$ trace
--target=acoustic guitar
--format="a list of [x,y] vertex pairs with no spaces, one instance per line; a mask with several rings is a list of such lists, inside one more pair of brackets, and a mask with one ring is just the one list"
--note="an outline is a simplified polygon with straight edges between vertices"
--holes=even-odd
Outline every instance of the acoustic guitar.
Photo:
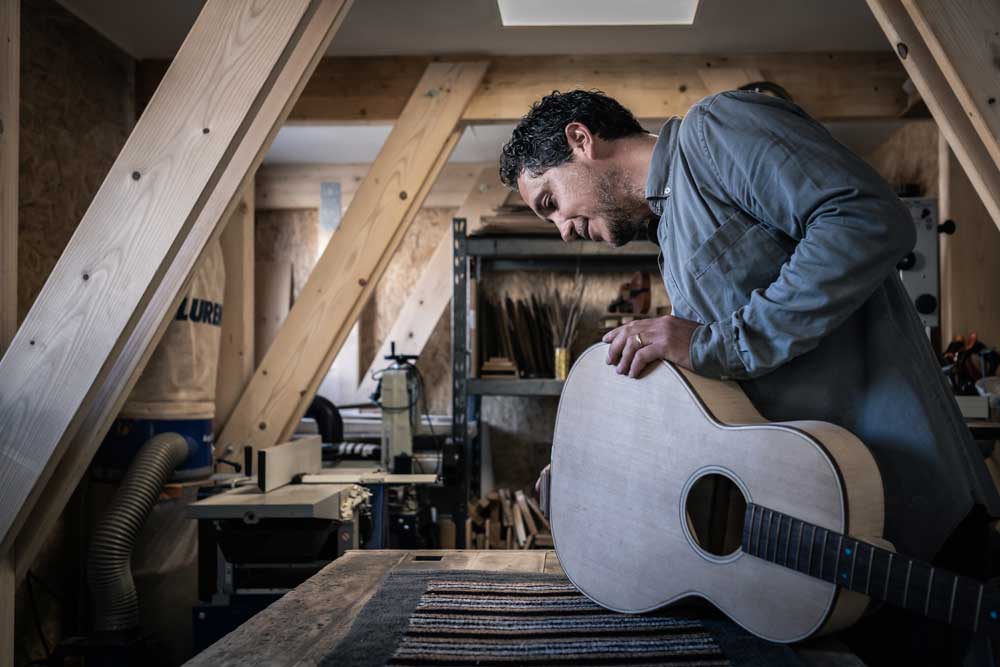
[[601,344],[589,348],[575,363],[563,387],[554,434],[551,470],[543,484],[555,548],[567,577],[586,595],[608,609],[630,613],[647,612],[695,595],[706,599],[746,629],[767,640],[786,643],[841,629],[857,620],[873,598],[937,619],[998,637],[1000,597],[995,589],[897,553],[883,539],[883,486],[875,461],[866,447],[850,432],[833,424],[811,421],[772,423],[762,418],[736,383],[707,379],[663,361],[638,380],[620,376],[605,361],[608,346]]

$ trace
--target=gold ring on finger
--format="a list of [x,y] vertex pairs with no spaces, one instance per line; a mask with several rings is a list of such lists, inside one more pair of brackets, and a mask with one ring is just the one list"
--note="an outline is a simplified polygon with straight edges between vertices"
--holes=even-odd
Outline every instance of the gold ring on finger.
[[637,344],[640,348],[644,346],[644,344],[639,333],[636,333],[634,337]]

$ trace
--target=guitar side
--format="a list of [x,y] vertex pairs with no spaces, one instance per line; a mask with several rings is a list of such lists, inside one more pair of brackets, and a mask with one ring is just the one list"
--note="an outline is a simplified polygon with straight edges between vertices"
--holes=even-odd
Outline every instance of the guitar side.
[[743,554],[715,555],[700,548],[684,506],[694,481],[707,474],[720,474],[733,480],[748,502],[784,508],[820,526],[866,538],[882,536],[882,488],[876,465],[867,449],[848,431],[820,422],[771,424],[762,418],[736,384],[707,379],[664,363],[637,380],[619,376],[605,363],[606,345],[588,348],[575,365],[564,387],[554,435],[551,498],[552,529],[556,548],[568,577],[597,602],[618,611],[637,612],[651,610],[692,595],[706,598],[750,631],[773,641],[794,641],[851,624],[864,609],[867,598]]

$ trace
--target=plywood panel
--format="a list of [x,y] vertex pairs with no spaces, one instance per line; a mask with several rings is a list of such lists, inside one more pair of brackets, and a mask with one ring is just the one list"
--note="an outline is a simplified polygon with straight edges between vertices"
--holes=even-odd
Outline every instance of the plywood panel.
[[[684,114],[690,106],[716,89],[707,87],[698,72],[712,68],[756,73],[785,87],[808,112],[822,120],[861,118],[896,118],[907,104],[901,86],[906,76],[890,52],[832,52],[826,53],[766,54],[727,57],[667,54],[646,55],[516,56],[492,58],[491,69],[463,116],[470,123],[513,122],[520,118],[534,101],[556,89],[597,88],[617,98],[641,118],[662,118]],[[427,64],[433,60],[429,55],[355,58],[325,58],[294,109],[290,120],[304,123],[391,122],[398,118],[407,98]],[[139,95],[162,75],[163,62],[143,62],[139,70]]]
[[940,190],[939,211],[941,219],[953,219],[957,226],[953,235],[940,235],[940,255],[941,339],[944,346],[957,335],[966,335],[975,330],[983,342],[992,347],[1000,346],[1000,301],[997,297],[996,286],[1000,284],[1000,231],[992,224],[988,213],[955,155],[943,138],[940,143]]
[[253,187],[252,182],[244,191],[235,212],[226,224],[221,237],[221,244],[226,275],[220,348],[217,374],[215,420],[216,425],[223,425],[254,371],[254,291],[255,287],[254,264],[254,207]]
[[457,122],[486,70],[485,63],[440,63],[429,66],[382,150],[282,328],[221,435],[219,448],[235,442],[267,446],[288,438],[307,407],[402,237],[458,139]]
[[255,287],[254,306],[255,312],[254,363],[255,367],[259,365],[288,315],[292,300],[292,277],[293,271],[291,262],[286,259],[274,261],[256,261],[254,283]]

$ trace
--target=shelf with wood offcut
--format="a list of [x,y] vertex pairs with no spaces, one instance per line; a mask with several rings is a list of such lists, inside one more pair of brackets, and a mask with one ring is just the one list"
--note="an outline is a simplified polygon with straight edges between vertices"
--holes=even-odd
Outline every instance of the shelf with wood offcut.
[[560,396],[564,381],[551,378],[525,378],[521,379],[507,378],[468,378],[466,385],[468,394],[484,396]]
[[602,270],[621,271],[642,269],[657,270],[658,245],[645,240],[635,241],[618,248],[613,248],[604,243],[584,240],[565,242],[557,237],[500,237],[467,237],[466,255],[486,263],[488,270],[499,271],[548,270],[574,270],[584,261],[588,271]]

